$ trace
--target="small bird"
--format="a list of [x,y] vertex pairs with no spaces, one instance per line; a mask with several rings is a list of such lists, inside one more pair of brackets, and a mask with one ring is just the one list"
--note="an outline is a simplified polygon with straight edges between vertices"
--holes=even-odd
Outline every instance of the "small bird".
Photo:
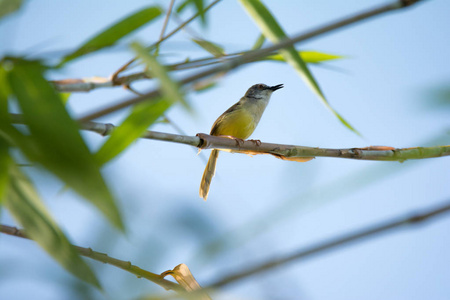
[[[247,139],[252,134],[259,122],[273,92],[284,87],[282,83],[274,86],[268,86],[264,84],[255,84],[248,89],[245,95],[241,99],[222,114],[214,123],[211,130],[210,135],[219,136],[225,136],[241,140]],[[212,177],[214,176],[219,150],[214,149],[211,153],[201,181],[199,193],[201,198],[207,200]]]

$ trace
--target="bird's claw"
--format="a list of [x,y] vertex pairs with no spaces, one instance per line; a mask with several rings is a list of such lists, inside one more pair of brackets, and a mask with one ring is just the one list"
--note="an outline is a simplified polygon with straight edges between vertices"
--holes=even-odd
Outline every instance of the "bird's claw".
[[256,146],[260,146],[261,145],[261,141],[259,140],[249,139],[251,140],[247,140],[253,142]]
[[240,148],[244,142],[244,140],[239,138],[237,138],[233,136],[228,135],[226,136],[220,136],[223,137],[235,140],[236,144],[236,146],[238,146]]

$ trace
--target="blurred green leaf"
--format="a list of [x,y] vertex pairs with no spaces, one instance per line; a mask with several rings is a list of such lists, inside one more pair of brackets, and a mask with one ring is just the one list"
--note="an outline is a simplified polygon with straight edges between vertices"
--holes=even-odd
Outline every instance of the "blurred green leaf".
[[187,109],[189,106],[185,100],[183,94],[181,93],[179,85],[174,81],[170,77],[165,67],[159,63],[157,59],[153,56],[141,45],[137,43],[133,43],[131,46],[134,51],[139,58],[147,65],[147,71],[151,78],[156,78],[159,80],[161,91],[163,95],[170,103],[174,103],[180,101]]
[[[301,57],[304,62],[307,63],[318,63],[326,61],[340,59],[344,58],[344,56],[342,56],[314,51],[298,51],[298,53]],[[263,60],[270,60],[277,61],[286,62],[283,56],[279,54],[276,54],[268,56]]]
[[7,15],[12,13],[19,9],[21,6],[23,1],[21,0],[0,0],[0,18],[2,18]]
[[25,175],[18,170],[18,168],[11,164],[9,173],[10,179],[10,184],[5,204],[7,208],[13,216],[24,228],[28,236],[35,241],[57,261],[67,270],[80,279],[96,286],[100,288],[100,285],[95,275],[90,269],[86,263],[81,259],[76,250],[69,242],[67,238],[54,221],[39,198],[31,183]]
[[60,96],[63,104],[66,105],[71,95],[71,93],[60,93]]
[[251,49],[254,50],[260,49],[263,45],[266,39],[264,35],[265,34],[260,34],[258,38],[255,42],[255,43],[252,47]]
[[209,41],[198,39],[192,39],[192,41],[211,54],[216,57],[221,57],[225,55],[224,49],[218,45]]
[[123,224],[117,207],[101,175],[98,163],[85,144],[79,132],[79,128],[69,115],[64,106],[60,97],[43,76],[43,68],[39,63],[17,60],[8,72],[8,79],[11,90],[16,97],[31,135],[27,136],[22,135],[13,127],[2,123],[0,129],[8,133],[9,137],[17,144],[28,158],[41,164],[49,171],[58,177],[77,192],[99,208],[113,224],[123,230]]
[[[274,43],[278,43],[279,42],[287,37],[283,30],[267,8],[264,5],[260,0],[239,0],[248,13],[253,19],[264,35]],[[279,50],[280,54],[284,57],[285,61],[289,63],[298,73],[301,77],[325,105],[347,128],[360,135],[358,131],[354,128],[341,116],[333,109],[326,99],[318,84],[302,59],[294,47],[292,46],[287,48]]]
[[74,52],[64,57],[60,64],[61,65],[69,61],[92,52],[114,45],[119,40],[130,33],[160,16],[162,12],[161,8],[155,6],[151,6],[141,10],[131,15],[126,17],[95,36],[89,40]]
[[2,64],[0,64],[0,122],[7,120],[8,116],[8,97],[10,93],[9,89],[9,85],[7,79],[7,73]]
[[152,125],[157,119],[163,115],[166,110],[170,107],[172,103],[164,98],[145,102],[135,105],[132,111],[122,124],[114,130],[108,140],[103,145],[97,153],[97,159],[102,165],[115,157],[123,151],[144,133],[150,125]]
[[8,144],[5,139],[3,139],[1,135],[0,138],[0,204],[2,204],[4,198],[7,192],[9,181],[9,167],[12,162],[11,158],[9,154]]
[[199,15],[202,23],[202,25],[206,25],[206,19],[205,14],[204,1],[202,0],[186,0],[180,4],[177,8],[176,10],[178,14],[179,13],[182,12],[184,9],[190,5],[193,6]]
[[[7,73],[4,66],[5,62],[0,65],[0,135],[5,141],[5,143],[12,144],[15,146],[22,146],[23,148],[30,149],[32,148],[27,141],[27,137],[20,133],[16,128],[11,125],[11,119],[8,110],[8,98],[11,93],[7,76]],[[8,68],[12,66],[9,62],[6,64]]]

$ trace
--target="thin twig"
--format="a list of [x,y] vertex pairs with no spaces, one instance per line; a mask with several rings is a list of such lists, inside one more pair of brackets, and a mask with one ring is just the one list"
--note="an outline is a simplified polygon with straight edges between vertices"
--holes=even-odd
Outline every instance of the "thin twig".
[[[183,144],[193,146],[202,149],[215,149],[230,150],[231,152],[238,153],[255,155],[260,154],[269,154],[281,159],[296,161],[297,159],[319,157],[328,157],[380,161],[397,161],[402,162],[409,159],[420,159],[446,156],[450,156],[450,146],[419,147],[405,148],[396,148],[385,146],[374,146],[359,148],[333,149],[269,143],[264,143],[259,141],[249,140],[237,143],[234,139],[208,135],[200,133],[195,136],[180,135],[153,131],[147,131],[143,134],[142,138]],[[98,133],[103,136],[110,135],[115,128],[114,124],[89,121],[80,123],[80,129]],[[10,114],[12,123],[19,124],[25,124],[22,115],[18,114]]]
[[156,47],[155,52],[156,57],[159,51],[159,47],[161,42],[164,37],[165,31],[166,29],[171,15],[175,0],[171,0],[163,25],[160,35],[159,39],[159,43]]
[[411,225],[419,224],[450,212],[450,203],[448,201],[434,208],[430,208],[416,213],[413,213],[405,217],[399,217],[346,234],[293,252],[293,253],[273,259],[259,265],[247,268],[244,272],[240,271],[212,283],[204,289],[212,289],[226,285],[236,281],[268,271],[299,259],[303,259],[326,252],[330,250],[334,250],[340,247],[384,233],[388,233],[394,229],[399,229]]
[[[182,29],[185,26],[195,19],[199,16],[200,16],[200,12],[198,12],[195,14],[190,18],[178,27],[154,44],[148,47],[147,48],[147,49],[151,49],[159,46],[162,42],[166,40]],[[111,77],[113,82],[116,80],[117,76],[128,68],[132,63],[136,61],[136,58],[133,58],[133,59],[129,61],[117,70],[117,71],[113,73]],[[209,6],[205,7],[204,12],[205,13],[211,8],[219,2],[222,0],[214,0],[216,1],[212,2]]]
[[[100,262],[115,266],[133,274],[140,278],[142,277],[159,285],[167,290],[173,290],[180,293],[185,293],[186,291],[176,283],[164,279],[161,275],[150,272],[142,269],[132,264],[128,261],[118,260],[120,259],[113,258],[104,253],[94,251],[90,248],[85,248],[77,246],[74,246],[80,255],[87,257]],[[24,231],[17,228],[5,225],[0,225],[0,232],[10,235],[23,238],[29,239],[29,238]]]
[[[142,71],[118,77],[113,81],[111,78],[101,77],[84,78],[56,80],[50,81],[58,92],[88,92],[95,89],[112,87],[117,86],[125,86],[129,85],[135,81],[146,79],[151,79],[145,71]],[[224,61],[224,58],[231,58],[248,53],[252,51],[242,51],[229,54],[223,54],[220,58],[213,56],[187,61],[183,59],[183,62],[166,65],[163,66],[169,71],[175,71],[193,69],[221,63]],[[306,63],[324,67],[331,69],[331,66],[327,66],[322,63],[310,62]],[[265,57],[254,61],[262,61],[268,59]],[[272,52],[267,57],[276,54],[276,52]],[[343,71],[341,70],[336,70],[336,68],[332,68],[334,71]]]
[[[409,6],[423,0],[399,0],[389,4],[385,5],[345,18],[306,32],[297,35],[292,38],[288,38],[284,39],[278,43],[261,49],[252,51],[247,54],[230,60],[226,60],[220,65],[187,77],[179,81],[179,86],[184,85],[209,76],[219,72],[229,71],[249,62],[257,60],[268,55],[268,54],[283,48],[289,47],[299,42],[305,41],[324,34],[375,16]],[[151,99],[159,96],[159,90],[157,89],[147,93],[142,96],[122,101],[82,117],[79,121],[89,121],[143,101]]]

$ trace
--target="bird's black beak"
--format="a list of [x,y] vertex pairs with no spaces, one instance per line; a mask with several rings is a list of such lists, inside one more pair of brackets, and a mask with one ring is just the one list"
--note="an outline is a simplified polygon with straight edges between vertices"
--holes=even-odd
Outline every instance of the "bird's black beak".
[[273,91],[275,91],[279,89],[283,88],[283,84],[280,84],[273,86],[267,88]]

